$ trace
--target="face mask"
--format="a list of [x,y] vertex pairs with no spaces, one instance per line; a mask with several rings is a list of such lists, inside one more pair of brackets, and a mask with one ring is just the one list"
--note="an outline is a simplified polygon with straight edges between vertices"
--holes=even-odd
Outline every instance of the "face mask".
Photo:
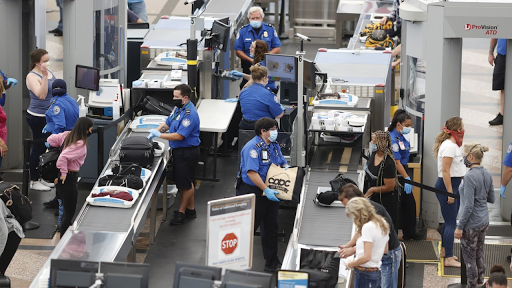
[[446,130],[445,131],[453,136],[456,142],[456,143],[460,148],[462,145],[462,144],[464,136],[465,131],[464,130],[460,132],[456,131],[453,131],[449,130],[445,127],[442,128],[442,130]]
[[468,160],[466,156],[463,156],[463,160],[466,167],[469,168],[470,168],[470,166],[474,163],[472,163]]
[[410,133],[412,129],[411,127],[404,127],[403,131],[402,129],[402,134],[405,135]]
[[371,153],[376,152],[378,149],[376,144],[372,142],[369,143],[369,148]]
[[250,25],[255,29],[259,29],[261,27],[262,23],[261,21],[250,21]]
[[276,130],[272,130],[268,132],[270,132],[270,135],[269,140],[272,142],[276,141],[276,140],[278,136],[278,131]]
[[174,98],[173,101],[174,106],[179,107],[177,108],[182,108],[183,106],[182,99],[178,99]]

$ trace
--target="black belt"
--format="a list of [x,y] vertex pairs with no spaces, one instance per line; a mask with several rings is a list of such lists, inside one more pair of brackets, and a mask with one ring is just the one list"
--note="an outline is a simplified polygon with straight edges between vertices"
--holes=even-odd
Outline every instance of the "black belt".
[[258,121],[256,120],[254,121],[248,120],[242,117],[242,121],[252,124],[254,124]]
[[192,146],[190,147],[184,147],[172,148],[172,149],[177,151],[180,150],[190,150],[199,148],[199,146]]

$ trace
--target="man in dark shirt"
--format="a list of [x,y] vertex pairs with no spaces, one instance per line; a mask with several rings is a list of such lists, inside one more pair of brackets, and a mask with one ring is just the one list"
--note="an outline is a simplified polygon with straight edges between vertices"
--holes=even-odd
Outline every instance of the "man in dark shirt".
[[[384,288],[391,287],[395,288],[398,284],[398,271],[402,254],[399,240],[391,218],[387,211],[382,205],[370,200],[377,213],[384,218],[389,225],[390,229],[388,245],[388,252],[382,256],[381,277],[381,287]],[[358,197],[364,197],[363,193],[359,190],[357,186],[353,184],[346,184],[340,188],[338,199],[340,201],[345,205],[353,198]],[[356,234],[346,245],[338,246],[340,249],[340,257],[345,258],[355,254],[356,249],[355,246],[356,242],[360,235]]]

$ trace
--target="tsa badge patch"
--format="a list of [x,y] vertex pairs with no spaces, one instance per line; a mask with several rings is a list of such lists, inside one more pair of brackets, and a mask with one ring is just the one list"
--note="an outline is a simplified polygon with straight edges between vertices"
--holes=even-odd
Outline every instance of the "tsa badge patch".
[[255,159],[256,158],[258,157],[258,152],[254,149],[250,151],[250,157]]
[[393,143],[395,144],[392,144],[392,151],[395,152],[399,152],[399,145],[397,143]]
[[507,152],[508,153],[512,152],[512,145],[511,143],[508,147]]
[[189,119],[184,119],[182,123],[184,127],[188,127],[191,123]]
[[59,106],[54,106],[53,111],[55,115],[59,114],[61,110]]

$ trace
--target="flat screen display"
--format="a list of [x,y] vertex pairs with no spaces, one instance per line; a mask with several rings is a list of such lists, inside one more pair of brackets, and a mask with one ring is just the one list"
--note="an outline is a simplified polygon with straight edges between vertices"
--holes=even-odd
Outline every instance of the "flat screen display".
[[99,76],[100,69],[98,68],[79,65],[76,65],[75,86],[76,88],[80,88],[95,91],[99,91],[99,82],[100,74]]
[[296,77],[297,73],[296,68],[296,57],[291,55],[269,54],[265,54],[265,65],[268,70],[268,76],[269,80],[275,81],[288,82],[296,82]]

